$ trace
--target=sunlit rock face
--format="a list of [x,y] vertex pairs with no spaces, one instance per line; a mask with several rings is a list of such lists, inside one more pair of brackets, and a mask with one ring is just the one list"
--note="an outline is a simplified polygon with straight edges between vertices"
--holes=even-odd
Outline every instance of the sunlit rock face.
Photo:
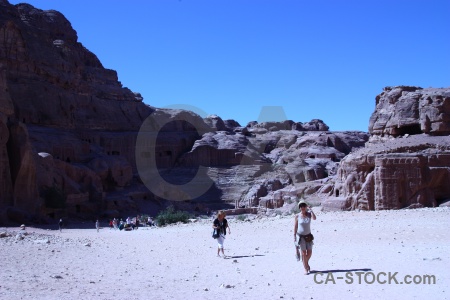
[[[98,58],[81,44],[69,21],[60,12],[39,10],[27,4],[11,5],[5,0],[0,0],[0,222],[52,222],[61,217],[91,220],[98,217],[122,217],[139,213],[154,213],[171,203],[178,207],[203,213],[220,208],[277,208],[305,196],[309,201],[323,202],[325,209],[382,209],[439,205],[449,198],[448,185],[449,124],[448,119],[448,89],[423,89],[415,87],[388,87],[376,98],[376,107],[369,124],[370,134],[356,131],[334,132],[320,119],[303,122],[288,120],[280,122],[251,122],[244,126],[233,120],[223,120],[215,114],[203,118],[190,111],[154,108],[143,103],[142,96],[121,85],[115,71],[104,68]],[[155,161],[156,174],[173,188],[168,189],[165,184],[149,187],[140,171],[142,155],[150,155]],[[147,141],[144,151],[138,151],[138,136],[146,123],[154,140]]]
[[406,86],[399,86],[397,87],[386,87],[382,93],[376,97],[376,108],[369,121],[369,131],[371,135],[386,136],[402,136],[406,134],[412,135],[416,134],[425,133],[431,135],[450,135],[450,88],[425,88]]
[[383,92],[376,97],[376,108],[370,119],[369,130],[371,137],[365,147],[354,152],[344,158],[339,167],[334,183],[324,192],[317,194],[323,198],[325,209],[362,209],[369,210],[410,208],[419,207],[431,207],[443,204],[450,199],[450,190],[449,186],[450,174],[450,88],[426,88],[400,86],[385,88]]
[[[85,207],[92,206],[91,215],[98,214],[109,191],[131,185],[133,174],[135,136],[143,120],[155,110],[142,103],[142,97],[121,85],[114,70],[105,69],[95,55],[77,41],[77,35],[66,18],[57,11],[42,11],[27,4],[11,5],[6,1],[0,1],[0,213],[0,221],[24,219],[36,221],[45,220],[49,216],[55,217],[83,211]],[[58,191],[65,204],[48,206],[49,190]],[[47,152],[50,156],[43,157],[37,154]],[[92,161],[103,161],[102,165]]]

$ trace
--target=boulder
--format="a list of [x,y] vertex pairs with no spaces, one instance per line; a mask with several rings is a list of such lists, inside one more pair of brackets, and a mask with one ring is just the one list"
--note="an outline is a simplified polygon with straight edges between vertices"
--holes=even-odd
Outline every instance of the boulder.
[[219,117],[220,116],[215,115],[210,115],[204,119],[205,123],[213,129],[211,130],[218,131],[226,131],[230,129],[225,125],[224,121]]
[[237,121],[230,119],[222,121],[224,122],[226,128],[230,131],[232,131],[239,127],[240,128],[242,128],[240,124]]
[[318,119],[313,119],[309,122],[303,123],[301,124],[302,130],[311,131],[328,131],[329,129],[329,128],[322,120]]

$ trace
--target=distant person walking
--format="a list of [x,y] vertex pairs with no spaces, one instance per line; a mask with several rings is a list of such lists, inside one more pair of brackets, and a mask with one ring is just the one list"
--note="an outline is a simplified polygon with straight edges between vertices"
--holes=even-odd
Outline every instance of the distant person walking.
[[62,232],[62,229],[63,223],[62,219],[60,219],[58,224],[59,226],[59,231]]
[[223,258],[227,258],[224,252],[224,242],[226,234],[226,230],[228,227],[228,234],[231,234],[229,225],[228,224],[225,213],[223,211],[219,211],[216,218],[213,223],[213,228],[219,231],[219,237],[217,238],[218,246],[217,252],[217,256],[221,258],[220,253],[221,251],[223,255]]
[[136,216],[135,223],[135,229],[137,230],[139,227],[139,222],[140,224],[139,220],[139,216],[140,215]]
[[[305,275],[309,274],[310,270],[309,261],[312,255],[313,239],[311,232],[310,226],[311,220],[316,220],[316,216],[312,210],[303,199],[298,204],[300,211],[300,213],[295,216],[294,235],[294,241],[296,244],[296,252],[297,260],[300,260],[300,256],[299,249],[300,247],[302,258],[303,264],[305,271]],[[297,235],[299,239],[297,245]]]
[[100,224],[98,219],[97,218],[95,225],[97,232],[99,232]]

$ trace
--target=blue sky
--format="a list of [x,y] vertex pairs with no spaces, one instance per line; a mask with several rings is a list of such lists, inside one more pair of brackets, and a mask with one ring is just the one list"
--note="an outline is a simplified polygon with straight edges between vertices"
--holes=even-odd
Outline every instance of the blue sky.
[[[79,41],[96,55],[106,68],[115,69],[123,85],[142,94],[146,103],[158,107],[185,106],[200,110],[207,114],[216,114],[225,119],[236,119],[242,126],[253,120],[258,120],[263,107],[274,106],[281,107],[287,119],[303,122],[316,118],[322,119],[333,130],[367,130],[369,118],[375,107],[375,97],[385,86],[410,85],[425,87],[450,87],[450,0],[348,0],[344,1],[318,0],[132,0],[128,1],[100,0],[91,1],[31,0],[27,2],[38,8],[58,10],[66,16],[78,34]],[[284,116],[275,112],[271,118],[278,119]],[[25,1],[9,1],[14,4]]]

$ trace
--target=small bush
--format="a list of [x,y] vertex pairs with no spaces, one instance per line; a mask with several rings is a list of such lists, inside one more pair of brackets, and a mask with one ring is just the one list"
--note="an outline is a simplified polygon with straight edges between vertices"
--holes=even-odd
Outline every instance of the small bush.
[[177,223],[178,222],[187,223],[189,220],[190,215],[186,212],[182,211],[176,211],[174,207],[173,206],[169,206],[164,210],[159,213],[156,217],[156,221],[159,226],[163,226],[169,224]]
[[245,221],[246,220],[246,216],[244,215],[238,215],[236,218],[236,220],[241,221]]

